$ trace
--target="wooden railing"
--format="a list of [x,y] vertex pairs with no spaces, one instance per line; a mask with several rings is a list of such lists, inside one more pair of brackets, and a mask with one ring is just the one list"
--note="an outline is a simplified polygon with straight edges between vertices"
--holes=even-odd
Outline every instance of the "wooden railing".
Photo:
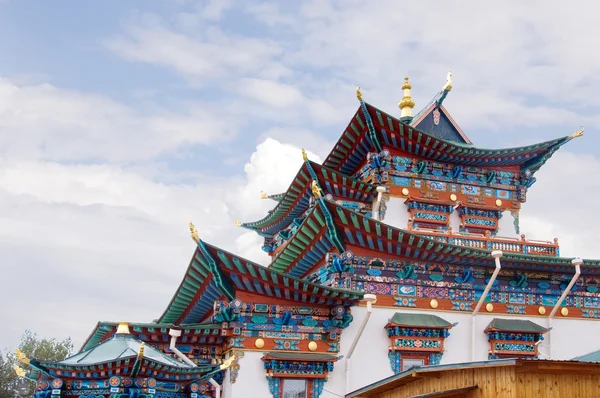
[[414,229],[410,232],[421,234],[438,241],[453,244],[459,246],[490,250],[500,250],[504,252],[534,255],[541,256],[559,256],[559,248],[558,239],[556,238],[552,241],[526,240],[525,235],[521,235],[521,238],[501,237],[495,237],[477,234],[458,232],[451,232],[447,233],[428,229]]

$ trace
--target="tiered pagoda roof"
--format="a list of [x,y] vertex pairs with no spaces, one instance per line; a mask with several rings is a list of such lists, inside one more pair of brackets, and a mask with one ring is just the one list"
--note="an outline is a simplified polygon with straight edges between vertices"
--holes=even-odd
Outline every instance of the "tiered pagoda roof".
[[361,292],[330,288],[279,272],[274,269],[265,267],[198,240],[198,246],[183,279],[172,300],[157,322],[162,323],[188,324],[207,320],[213,309],[213,302],[221,298],[232,300],[238,293],[256,294],[290,302],[324,305],[351,305],[361,300],[363,295]]
[[523,170],[527,169],[534,173],[549,159],[556,150],[576,136],[567,136],[540,143],[519,147],[499,149],[491,149],[479,148],[472,145],[442,138],[426,132],[401,121],[394,117],[365,102],[361,105],[331,152],[323,162],[323,166],[351,175],[361,166],[369,152],[379,152],[384,145],[389,148],[394,148],[413,155],[427,159],[469,166],[483,165],[492,167],[509,166],[518,166]]
[[377,194],[375,185],[365,183],[306,159],[297,173],[289,187],[283,194],[267,196],[278,201],[275,207],[267,216],[260,220],[241,224],[242,227],[254,230],[260,235],[269,237],[291,224],[293,220],[301,215],[309,208],[311,187],[313,181],[317,181],[326,194],[345,199],[366,202],[371,202]]
[[[475,265],[487,267],[496,266],[489,250],[457,245],[440,241],[420,234],[391,226],[338,205],[322,198],[296,234],[289,241],[280,255],[274,258],[270,266],[283,272],[305,276],[314,267],[323,263],[327,250],[322,249],[328,246],[333,247],[330,237],[335,234],[347,250],[349,245],[370,251],[375,255],[385,254],[392,257],[439,262],[458,265]],[[548,271],[572,272],[571,258],[518,254],[505,252],[502,259],[503,268]],[[583,260],[582,273],[587,274],[600,275],[600,260]],[[325,224],[326,214],[331,216],[334,225]],[[315,238],[309,239],[302,231],[310,232]],[[289,247],[299,253],[286,252]],[[287,253],[288,257],[282,257]]]

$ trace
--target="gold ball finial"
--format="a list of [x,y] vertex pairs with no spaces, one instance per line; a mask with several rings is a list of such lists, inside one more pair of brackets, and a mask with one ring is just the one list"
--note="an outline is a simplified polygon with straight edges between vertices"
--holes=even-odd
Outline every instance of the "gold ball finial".
[[302,155],[304,162],[308,162],[309,159],[308,158],[307,153],[303,147],[302,149]]
[[357,99],[361,102],[363,102],[363,98],[362,93],[359,86],[358,88],[357,86],[356,93]]
[[413,88],[409,81],[409,77],[407,76],[406,75],[404,79],[404,83],[401,87],[402,90],[409,89]]
[[243,224],[238,220],[235,220],[234,222],[237,227],[239,227]]
[[199,236],[197,231],[193,223],[191,222],[190,221],[189,226],[191,237],[195,243],[199,243]]

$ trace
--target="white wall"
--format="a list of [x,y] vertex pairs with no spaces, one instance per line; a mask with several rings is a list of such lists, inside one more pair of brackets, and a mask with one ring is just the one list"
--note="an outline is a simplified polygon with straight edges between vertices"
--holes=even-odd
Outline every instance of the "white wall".
[[387,203],[387,208],[385,216],[382,221],[387,224],[399,228],[406,229],[407,227],[409,215],[407,207],[404,203],[405,199],[396,197],[390,197]]
[[[419,312],[437,315],[451,323],[459,322],[450,331],[450,335],[444,342],[445,351],[440,364],[471,362],[471,317],[469,313],[427,311],[415,309],[411,310],[400,308],[387,308],[375,307],[351,360],[350,385],[349,391],[344,391],[344,380],[345,358],[336,363],[334,373],[326,384],[326,388],[340,395],[352,391],[393,375],[387,355],[390,342],[384,327],[395,312]],[[545,334],[545,340],[540,346],[540,352],[546,355],[550,353],[549,345],[551,344],[552,359],[565,360],[600,349],[600,321],[572,319],[560,319],[560,315],[553,322],[553,328],[549,339]],[[475,361],[488,360],[489,343],[486,335],[483,331],[493,318],[528,319],[544,327],[548,327],[548,317],[520,317],[508,315],[490,314],[484,312],[477,315],[475,319]],[[341,355],[345,356],[354,338],[366,311],[365,307],[352,307],[354,319],[350,327],[343,332],[341,343]],[[332,398],[336,395],[322,395],[326,398]]]
[[272,397],[269,391],[267,379],[265,373],[263,362],[261,359],[265,354],[261,352],[246,351],[243,358],[239,360],[240,367],[236,381],[234,384],[225,385],[223,398],[263,398]]

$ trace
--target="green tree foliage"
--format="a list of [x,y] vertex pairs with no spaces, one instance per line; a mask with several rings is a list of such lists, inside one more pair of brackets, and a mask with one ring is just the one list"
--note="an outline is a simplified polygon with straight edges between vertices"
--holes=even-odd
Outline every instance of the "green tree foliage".
[[[73,344],[70,338],[59,341],[54,338],[50,339],[40,338],[33,332],[26,330],[22,336],[20,344],[18,348],[29,358],[33,358],[43,361],[57,361],[67,358],[72,352],[73,348]],[[29,366],[18,362],[13,350],[9,351],[7,349],[4,353],[0,352],[0,398],[32,397],[35,389],[35,382],[27,380],[24,384],[22,378],[18,377],[13,367],[17,365],[21,367],[26,371],[29,370]]]

